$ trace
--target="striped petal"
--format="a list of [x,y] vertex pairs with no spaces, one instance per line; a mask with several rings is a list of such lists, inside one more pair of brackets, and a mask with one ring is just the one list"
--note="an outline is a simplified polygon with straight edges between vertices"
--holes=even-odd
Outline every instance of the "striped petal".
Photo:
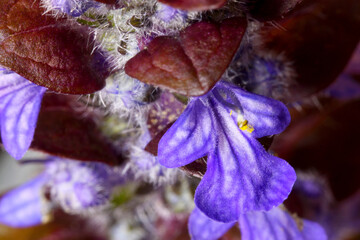
[[262,239],[271,240],[326,240],[327,238],[326,234],[323,228],[317,223],[301,219],[301,218],[290,215],[287,211],[277,207],[268,212],[260,212],[262,211],[248,213],[241,216],[239,222],[241,230],[241,240],[264,240]]
[[[268,136],[280,133],[289,125],[291,119],[288,110],[284,104],[279,101],[242,90],[242,89],[235,85],[224,81],[222,81],[217,84],[217,91],[221,91],[226,92],[229,98],[227,100],[235,105],[239,104],[242,109],[244,113],[244,117],[254,129],[252,136],[256,138],[260,138],[266,136]],[[236,113],[234,113],[233,118],[237,118]],[[233,96],[232,98],[229,96]]]
[[234,226],[235,222],[226,223],[220,222],[215,221],[208,217],[204,214],[197,208],[195,207],[189,218],[188,227],[190,235],[192,240],[216,240],[222,236],[233,226]]
[[42,213],[44,209],[43,209],[41,197],[41,188],[45,183],[47,179],[45,175],[41,175],[36,178],[13,190],[5,194],[0,200],[0,223],[13,227],[27,227],[40,224],[43,219]]
[[171,168],[183,166],[197,159],[205,156],[209,151],[212,146],[212,139],[213,130],[210,111],[204,105],[200,100],[195,100],[190,103],[184,112],[165,134],[164,134],[159,143],[158,148],[158,157],[159,161],[163,166]]
[[212,219],[223,222],[236,221],[240,215],[248,211],[263,210],[268,210],[282,203],[287,197],[291,190],[296,178],[295,170],[285,161],[267,153],[260,143],[249,134],[247,132],[239,130],[237,125],[227,111],[220,103],[213,99],[211,102],[211,106],[214,112],[213,117],[217,124],[216,139],[217,145],[214,151],[209,153],[207,165],[207,170],[195,193],[195,202],[198,208]]
[[29,148],[32,141],[40,108],[42,98],[46,88],[35,85],[19,75],[15,73],[4,70],[0,71],[0,115],[1,135],[2,141],[7,152],[16,159],[20,159]]

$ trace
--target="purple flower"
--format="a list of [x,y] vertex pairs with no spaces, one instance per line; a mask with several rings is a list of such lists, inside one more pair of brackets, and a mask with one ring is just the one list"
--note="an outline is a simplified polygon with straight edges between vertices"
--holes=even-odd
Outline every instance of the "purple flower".
[[78,213],[80,214],[106,206],[109,202],[113,187],[122,183],[124,179],[120,175],[117,170],[101,163],[91,162],[82,162],[65,159],[55,158],[51,158],[46,161],[36,160],[38,162],[44,162],[46,167],[43,173],[33,180],[5,194],[0,200],[0,222],[14,227],[25,227],[39,224],[47,218],[49,209],[45,199],[45,188],[51,202],[59,206],[65,211],[71,214]]
[[138,80],[127,76],[123,76],[121,72],[120,74],[115,74],[111,80],[109,79],[106,87],[104,91],[105,95],[105,99],[110,101],[114,103],[114,108],[124,109],[134,109],[134,108],[146,105],[153,101],[157,98],[156,90],[153,87]]
[[[267,212],[259,211],[253,212],[249,212],[240,216],[239,220],[239,224],[241,232],[241,239],[244,240],[321,240],[326,240],[327,238],[325,231],[319,224],[299,218],[290,214],[279,206]],[[209,218],[198,209],[196,207],[189,218],[189,230],[192,240],[216,240],[227,232],[230,228],[234,226],[236,222],[227,223],[217,222]]]
[[236,54],[227,72],[228,78],[244,87],[248,91],[268,97],[280,100],[288,100],[290,87],[295,85],[294,79],[296,75],[291,63],[282,55],[271,54],[258,50],[250,43],[242,45]]
[[4,147],[9,154],[16,159],[20,159],[29,148],[32,141],[40,108],[42,97],[46,90],[46,88],[34,84],[17,74],[0,67],[0,116],[1,136]]
[[220,81],[212,91],[203,96],[195,98],[190,102],[184,112],[160,140],[158,148],[158,157],[161,164],[167,167],[173,168],[185,165],[207,155],[207,170],[195,193],[195,203],[199,209],[212,219],[223,222],[236,221],[240,215],[249,211],[268,210],[282,203],[287,197],[296,179],[295,171],[287,162],[268,153],[256,139],[282,132],[290,122],[290,117],[287,109],[281,102],[244,91],[231,83]]
[[53,9],[55,9],[65,13],[71,16],[76,17],[80,16],[90,8],[100,6],[98,5],[100,4],[95,1],[91,0],[45,0],[46,3]]
[[164,4],[158,3],[157,4],[157,9],[155,15],[158,19],[168,23],[174,20],[185,21],[186,17],[187,17],[187,13],[184,11],[176,9]]
[[48,178],[47,186],[50,188],[50,195],[52,200],[57,203],[66,211],[70,213],[81,213],[96,208],[100,208],[107,205],[111,194],[112,188],[116,185],[122,183],[122,177],[108,165],[96,162],[83,162],[65,159],[54,158],[47,164],[45,173],[47,174]]
[[6,193],[0,200],[0,223],[13,227],[26,227],[40,224],[46,220],[46,207],[45,200],[43,200],[43,187],[47,179],[43,174],[17,188]]

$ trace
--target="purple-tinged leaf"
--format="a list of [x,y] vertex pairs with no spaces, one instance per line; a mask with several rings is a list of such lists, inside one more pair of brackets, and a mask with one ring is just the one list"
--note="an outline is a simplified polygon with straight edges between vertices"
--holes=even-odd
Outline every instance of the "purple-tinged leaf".
[[266,21],[277,20],[282,18],[297,5],[301,3],[304,0],[259,0],[255,1],[249,0],[251,1],[246,1],[245,5],[246,5],[251,16],[257,20],[262,21]]
[[360,98],[360,42],[354,52],[352,57],[343,73],[338,77],[336,81],[331,84],[328,88],[324,90],[326,94],[328,94],[332,97],[343,100],[349,100],[357,98]]
[[328,88],[324,90],[325,94],[327,94],[334,98],[340,99],[343,100],[349,100],[353,99],[360,98],[360,83],[356,81],[353,77],[345,73],[343,73],[338,77],[336,81],[331,84]]
[[299,217],[290,215],[287,211],[278,207],[266,212],[256,211],[258,212],[250,212],[240,217],[239,222],[241,230],[242,240],[280,240],[326,240],[327,238],[326,234],[323,228],[317,223],[301,219]]
[[40,108],[42,98],[46,88],[38,86],[34,84],[17,74],[9,71],[0,69],[0,117],[1,135],[2,141],[7,152],[16,159],[20,159],[28,149],[32,141]]
[[44,207],[42,204],[42,197],[41,188],[45,183],[47,179],[45,175],[41,175],[17,188],[14,189],[4,194],[0,200],[0,223],[13,227],[27,227],[40,224],[43,220]]
[[304,96],[308,96],[330,85],[343,70],[360,40],[360,20],[359,16],[360,8],[360,2],[357,0],[340,1],[336,0],[319,0],[315,1],[305,0],[284,18],[278,21],[276,26],[263,28],[262,39],[264,43],[264,48],[268,51],[282,53],[293,62],[294,69],[297,74],[295,81],[299,84],[289,89],[294,100],[297,100]]
[[356,183],[360,182],[360,166],[358,146],[358,136],[360,136],[360,128],[357,127],[360,120],[360,99],[356,99],[346,102],[340,102],[333,99],[330,101],[321,97],[320,100],[324,110],[320,112],[317,106],[312,103],[310,106],[303,104],[301,113],[294,109],[292,116],[294,120],[289,128],[277,138],[272,147],[273,150],[278,153],[281,158],[286,158],[296,169],[306,171],[310,169],[318,171],[327,178],[330,187],[336,199],[340,201],[352,195],[360,187]]
[[190,235],[192,240],[216,240],[225,234],[235,223],[235,222],[226,223],[214,221],[201,212],[196,206],[189,218],[188,227]]

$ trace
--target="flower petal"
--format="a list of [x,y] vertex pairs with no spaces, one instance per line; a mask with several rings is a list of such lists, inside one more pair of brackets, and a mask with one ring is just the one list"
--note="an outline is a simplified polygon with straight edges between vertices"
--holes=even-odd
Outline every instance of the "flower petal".
[[268,210],[282,203],[287,197],[291,190],[296,178],[295,170],[285,161],[267,153],[258,141],[244,132],[239,130],[236,124],[228,114],[226,109],[218,103],[212,101],[214,113],[214,117],[218,123],[218,127],[223,129],[217,131],[216,136],[217,148],[209,154],[208,161],[207,170],[195,193],[195,202],[198,208],[208,216],[216,221],[228,222],[237,220],[240,215],[248,211],[261,210]]
[[219,238],[225,234],[235,223],[235,222],[226,223],[220,222],[215,221],[203,214],[196,206],[189,218],[188,227],[190,235],[192,240],[215,240]]
[[0,120],[2,141],[6,150],[12,156],[16,159],[20,159],[28,149],[32,141],[40,108],[42,97],[46,89],[32,83],[15,73],[10,73],[1,75],[0,88]]
[[[220,81],[217,86],[218,89],[222,89],[226,92],[232,91],[237,99],[239,101],[244,112],[244,117],[254,129],[252,133],[253,137],[258,138],[275,134],[282,132],[289,124],[291,119],[288,110],[284,104],[279,101],[245,91],[239,87],[233,84],[224,81]],[[236,118],[235,114],[233,117]]]
[[317,223],[301,219],[297,217],[293,217],[286,211],[278,207],[273,209],[268,212],[252,212],[241,216],[239,221],[241,232],[242,240],[261,240],[265,239],[268,240],[326,240],[327,238],[326,234],[323,228]]
[[40,195],[41,188],[47,179],[44,175],[40,175],[34,179],[15,189],[5,194],[0,200],[0,223],[13,227],[26,227],[36,225],[41,223],[43,218],[42,213],[43,210],[41,202],[41,193]]
[[159,143],[158,148],[158,158],[161,165],[172,168],[182,166],[206,155],[212,146],[211,139],[213,129],[212,128],[211,115],[207,107],[206,108],[201,101],[195,100],[190,103],[184,112],[165,134],[164,134]]

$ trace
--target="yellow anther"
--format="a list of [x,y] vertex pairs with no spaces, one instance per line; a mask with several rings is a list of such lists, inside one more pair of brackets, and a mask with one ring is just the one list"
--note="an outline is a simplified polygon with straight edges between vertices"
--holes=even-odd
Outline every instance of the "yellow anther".
[[[244,119],[242,115],[240,114],[238,114],[237,119],[237,124],[240,130],[247,131],[250,133],[252,133],[254,131],[254,127],[252,125],[248,124],[248,121]],[[231,109],[230,114],[231,117],[233,112],[233,111]]]
[[245,120],[241,122],[238,122],[239,129],[243,130],[244,131],[249,131],[247,132],[252,133],[254,130],[253,126],[249,125],[247,120]]

